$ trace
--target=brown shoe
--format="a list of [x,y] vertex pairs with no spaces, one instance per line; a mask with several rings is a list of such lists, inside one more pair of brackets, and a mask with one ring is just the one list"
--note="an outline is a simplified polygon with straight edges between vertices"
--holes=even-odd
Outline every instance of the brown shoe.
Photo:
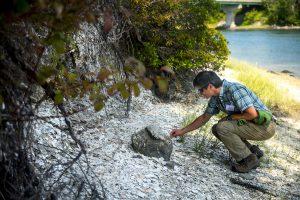
[[250,151],[255,154],[256,154],[257,158],[260,159],[264,154],[264,152],[257,146],[259,145],[253,145],[250,147]]
[[246,173],[250,171],[252,169],[254,169],[260,166],[260,163],[257,157],[253,152],[252,154],[251,154],[247,157],[244,159],[242,160],[244,161],[239,163],[241,164],[234,164],[232,167],[232,171],[242,173]]

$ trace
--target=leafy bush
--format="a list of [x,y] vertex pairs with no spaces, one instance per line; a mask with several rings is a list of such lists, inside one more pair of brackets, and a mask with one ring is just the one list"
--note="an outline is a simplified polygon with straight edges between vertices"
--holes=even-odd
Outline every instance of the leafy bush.
[[130,18],[136,28],[132,34],[138,35],[138,39],[134,40],[134,49],[139,59],[144,62],[147,67],[158,68],[164,65],[172,66],[174,68],[182,68],[193,69],[202,67],[207,68],[219,69],[229,53],[227,46],[226,40],[220,32],[208,28],[207,23],[210,18],[218,9],[218,5],[212,0],[199,1],[193,0],[180,0],[176,1],[170,0],[152,2],[154,1],[128,1],[127,7],[131,12]]
[[251,11],[246,13],[246,14],[243,21],[242,25],[251,25],[257,22],[261,22],[263,24],[265,23],[267,19],[266,18],[264,15],[265,14],[261,11],[253,10]]
[[268,23],[272,25],[274,25],[273,24],[282,26],[285,25],[299,25],[300,23],[300,2],[295,0],[264,0],[264,5],[267,11],[268,17]]

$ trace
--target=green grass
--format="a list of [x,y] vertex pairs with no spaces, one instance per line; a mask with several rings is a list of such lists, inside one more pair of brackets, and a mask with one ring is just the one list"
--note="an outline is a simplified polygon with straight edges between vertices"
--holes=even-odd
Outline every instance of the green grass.
[[300,103],[293,99],[288,97],[286,90],[280,89],[272,79],[271,76],[269,77],[267,72],[252,65],[243,62],[239,62],[231,59],[226,63],[226,67],[227,67],[233,70],[236,77],[238,81],[239,81],[255,92],[264,103],[269,108],[274,112],[278,111],[287,114],[297,114],[300,110]]
[[202,157],[209,154],[206,153],[209,152],[209,149],[212,150],[219,148],[220,142],[211,132],[212,122],[207,122],[205,125],[198,129],[198,132],[195,134],[195,138],[194,151],[197,152],[200,157]]
[[[206,156],[209,149],[214,150],[218,148],[219,148],[220,142],[211,132],[212,122],[209,121],[203,126],[196,130],[192,133],[195,139],[195,143],[193,149],[200,157]],[[196,113],[190,113],[185,116],[183,120],[182,125],[184,127],[191,123],[198,117]],[[181,143],[185,143],[185,136],[181,136],[177,141]]]
[[[187,114],[184,118],[182,123],[182,127],[185,127],[194,121],[197,117],[196,113],[191,113]],[[182,136],[181,135],[177,141],[181,143],[184,143],[185,141],[185,135]]]

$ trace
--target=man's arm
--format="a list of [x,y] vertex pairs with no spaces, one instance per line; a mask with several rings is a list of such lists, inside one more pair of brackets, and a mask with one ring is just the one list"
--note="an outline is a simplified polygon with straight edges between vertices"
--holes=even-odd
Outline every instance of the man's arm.
[[179,129],[175,129],[170,132],[170,136],[173,137],[181,136],[202,126],[212,117],[212,115],[206,114],[204,113],[196,119],[190,124],[183,128]]
[[[258,116],[257,112],[253,106],[250,106],[250,107],[243,111],[243,113],[239,114],[234,114],[230,116],[231,120],[237,120],[244,119],[250,121],[254,119]],[[228,121],[228,118],[227,119]]]

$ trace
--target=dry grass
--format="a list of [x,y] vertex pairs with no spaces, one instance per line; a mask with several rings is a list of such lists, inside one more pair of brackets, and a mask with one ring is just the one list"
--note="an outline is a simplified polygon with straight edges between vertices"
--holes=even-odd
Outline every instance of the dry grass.
[[236,79],[244,84],[256,93],[265,104],[274,112],[284,114],[288,114],[296,118],[300,118],[299,111],[300,113],[300,80],[294,77],[292,77],[286,74],[272,73],[244,62],[241,62],[231,59],[225,64],[228,68],[233,70],[233,73]]

